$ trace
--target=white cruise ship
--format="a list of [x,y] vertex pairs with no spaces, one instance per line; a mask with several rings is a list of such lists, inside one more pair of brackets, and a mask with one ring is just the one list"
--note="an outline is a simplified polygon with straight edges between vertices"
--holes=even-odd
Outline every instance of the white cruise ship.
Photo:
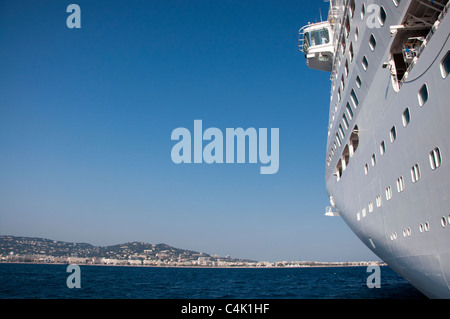
[[430,298],[450,298],[450,44],[449,35],[450,27],[449,0],[393,0],[375,1],[353,0],[331,0],[327,21],[307,25],[299,30],[299,48],[304,54],[309,68],[330,72],[331,88],[328,135],[326,154],[326,186],[331,205],[326,210],[326,215],[341,216],[361,241],[395,271]]

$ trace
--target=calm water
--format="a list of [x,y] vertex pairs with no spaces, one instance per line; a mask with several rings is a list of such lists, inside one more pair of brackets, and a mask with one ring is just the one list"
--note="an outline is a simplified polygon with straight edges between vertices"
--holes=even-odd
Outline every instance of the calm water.
[[81,289],[67,289],[66,280],[70,273],[66,273],[67,265],[23,264],[0,264],[0,299],[15,298],[49,298],[111,299],[217,299],[221,298],[232,299],[354,299],[420,299],[425,297],[408,283],[387,267],[381,267],[381,288],[369,289],[365,283],[369,274],[364,267],[314,268],[260,269],[227,269],[163,268],[106,266],[81,266]]

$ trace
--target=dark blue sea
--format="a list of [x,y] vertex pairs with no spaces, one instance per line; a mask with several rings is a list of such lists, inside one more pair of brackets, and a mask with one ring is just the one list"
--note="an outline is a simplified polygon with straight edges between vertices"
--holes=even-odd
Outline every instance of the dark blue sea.
[[68,288],[66,281],[70,273],[66,272],[68,265],[40,264],[0,264],[0,299],[421,299],[425,298],[422,294],[388,267],[380,267],[380,288],[368,288],[366,283],[369,274],[366,267],[286,268],[178,268],[162,268],[119,266],[100,266],[80,265],[80,278],[81,288]]

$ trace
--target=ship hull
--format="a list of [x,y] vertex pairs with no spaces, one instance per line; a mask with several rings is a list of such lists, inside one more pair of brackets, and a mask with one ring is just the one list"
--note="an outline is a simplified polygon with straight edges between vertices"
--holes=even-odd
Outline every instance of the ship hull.
[[[326,187],[332,204],[360,240],[395,271],[430,298],[450,298],[450,88],[450,77],[443,74],[443,62],[450,51],[449,31],[450,20],[448,14],[440,23],[405,80],[397,87],[386,61],[390,60],[390,51],[394,38],[390,33],[389,28],[371,29],[361,22],[355,23],[359,32],[358,40],[352,43],[356,53],[353,61],[346,71],[342,67],[336,71],[336,84],[345,72],[349,72],[345,79],[346,87],[339,99],[335,96],[331,98],[330,113],[331,126],[327,146]],[[400,24],[408,6],[407,0],[401,7],[386,7],[389,25]],[[353,108],[346,133],[338,147],[334,146],[339,131],[336,127],[343,116],[350,116],[345,106],[347,101]],[[376,50],[370,48],[371,35],[377,39]],[[360,61],[365,57],[369,60],[367,67]],[[361,84],[355,85],[358,76]],[[357,135],[357,144],[353,139]]]

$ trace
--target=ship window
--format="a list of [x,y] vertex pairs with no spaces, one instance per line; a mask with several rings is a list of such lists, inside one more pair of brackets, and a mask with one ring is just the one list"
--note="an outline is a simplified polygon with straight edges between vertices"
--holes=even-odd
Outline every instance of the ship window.
[[349,148],[347,144],[346,147],[345,147],[342,155],[343,165],[343,169],[344,171],[347,167],[349,162],[350,155],[349,154]]
[[364,167],[365,175],[369,174],[368,173],[368,164],[366,163]]
[[403,126],[405,127],[409,124],[410,120],[410,113],[409,108],[406,108],[404,112],[403,113],[402,118]]
[[380,145],[380,153],[382,156],[385,152],[385,143],[383,140]]
[[353,60],[354,51],[353,53],[353,46],[351,42],[349,48],[349,52],[350,62]]
[[418,95],[419,105],[422,106],[425,104],[428,99],[428,88],[426,84],[424,84],[419,91]]
[[431,151],[429,155],[430,165],[433,170],[437,168],[441,165],[441,159],[440,150],[437,146],[435,149]]
[[338,143],[339,148],[342,144],[341,140],[338,134],[336,132],[336,139]]
[[404,184],[404,180],[402,176],[400,176],[397,180],[397,188],[398,192],[402,192],[403,191],[405,186]]
[[397,7],[399,6],[400,0],[393,0],[394,5]]
[[376,158],[374,153],[371,158],[372,167],[373,166],[377,165],[376,164]]
[[396,133],[396,129],[394,125],[391,129],[390,134],[390,138],[391,142],[394,142],[395,141],[397,136]]
[[353,19],[355,8],[355,0],[350,0],[350,4],[349,6],[350,10],[350,14]]
[[349,18],[347,18],[345,22],[345,30],[346,36],[348,39],[348,37],[350,33],[350,25]]
[[345,64],[345,74],[347,78],[349,71],[349,69],[348,62],[346,59]]
[[341,100],[341,91],[339,87],[338,92],[338,102],[342,101]]
[[447,224],[447,219],[444,217],[441,218],[441,223],[442,227],[444,227],[445,228]]
[[341,84],[343,91],[345,88],[344,78],[342,74],[341,80]]
[[337,149],[337,144],[338,143],[334,142],[334,149]]
[[381,206],[381,195],[378,195],[376,198],[376,206],[379,207]]
[[352,117],[353,119],[354,114],[349,103],[347,101],[346,108],[347,112],[351,121]]
[[373,34],[371,34],[369,41],[369,45],[372,51],[374,51],[374,50],[376,46],[376,40]]
[[363,2],[361,9],[361,20],[364,20],[365,14],[365,10],[366,12],[365,8],[365,4]]
[[342,126],[340,123],[339,128],[339,132],[343,140],[345,138],[345,134]]
[[351,98],[356,108],[358,106],[359,102],[359,101],[354,90],[352,88],[351,93]]
[[364,56],[362,61],[362,65],[365,71],[366,69],[367,71],[368,65],[368,61],[366,57],[367,56]]
[[343,122],[345,129],[348,129],[349,125],[347,118],[345,114],[343,114]]
[[361,86],[361,80],[359,76],[357,76],[356,79],[356,83],[358,88],[362,87]]
[[381,6],[380,8],[379,15],[379,20],[382,26],[383,24],[384,26],[385,20],[386,22],[386,17],[387,17],[385,9]]
[[386,195],[385,193],[386,197],[386,200],[390,200],[392,197],[392,190],[390,186],[388,186],[385,191]]
[[359,210],[357,213],[357,221],[360,221],[361,219],[361,214]]
[[355,42],[356,41],[358,40],[359,30],[357,26],[355,29],[355,36],[354,34],[355,38]]
[[372,201],[370,201],[368,205],[368,207],[369,213],[373,212],[374,206]]
[[354,156],[353,155],[357,149],[359,144],[359,135],[358,128],[359,127],[355,126],[351,133],[349,141],[350,147],[350,156]]
[[338,180],[339,182],[341,175],[342,177],[342,166],[341,159],[339,159],[336,169],[337,182]]
[[365,217],[366,215],[366,208],[364,208],[366,207],[362,208],[362,217]]
[[420,165],[416,164],[412,167],[411,168],[411,175],[412,181],[413,183],[417,182],[420,178],[420,171],[419,166]]
[[446,55],[441,62],[441,74],[443,78],[446,78],[448,75],[450,71],[450,51],[448,51]]
[[345,39],[346,41],[345,37],[342,37],[341,40],[341,44],[342,54],[344,54],[346,47],[346,43]]
[[[309,45],[313,46],[326,44],[329,43],[329,35],[327,27],[311,31],[309,36],[307,31],[304,37],[307,41],[307,47],[309,47]],[[309,42],[308,40],[309,37]]]

